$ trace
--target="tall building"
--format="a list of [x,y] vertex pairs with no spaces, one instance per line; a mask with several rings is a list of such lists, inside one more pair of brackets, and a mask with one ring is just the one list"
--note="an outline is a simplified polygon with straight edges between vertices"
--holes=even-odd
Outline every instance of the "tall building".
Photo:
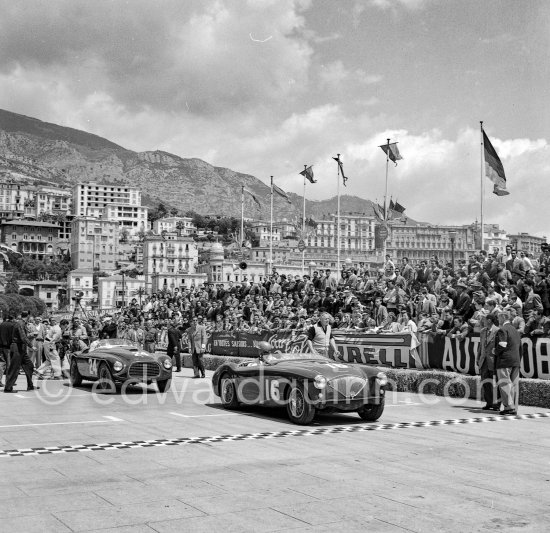
[[143,245],[143,270],[147,289],[151,288],[154,293],[165,288],[170,290],[174,288],[206,281],[206,274],[197,274],[196,269],[198,262],[198,248],[193,238],[178,235],[172,232],[162,235],[154,235],[146,236]]
[[11,220],[1,224],[1,242],[14,250],[35,260],[50,261],[55,259],[59,255],[58,251],[59,235],[60,225],[32,220]]
[[116,269],[116,251],[118,240],[118,222],[92,217],[77,217],[72,221],[71,244],[71,257],[73,269],[88,270],[111,271]]
[[11,179],[9,173],[4,173],[0,175],[0,218],[5,219],[10,219],[23,217],[25,212],[25,204],[32,202],[34,195],[29,185],[22,182]]
[[263,221],[253,221],[250,226],[251,231],[259,242],[259,246],[269,246],[270,242],[276,243],[280,242],[281,238],[281,234],[280,230],[279,225],[274,222],[272,229],[270,221],[265,222]]
[[116,221],[121,230],[126,229],[133,235],[142,229],[146,229],[148,209],[141,205],[141,192],[138,188],[111,184],[107,185],[93,182],[75,185],[73,189],[73,211],[76,216],[91,216]]
[[140,297],[140,292],[145,290],[145,282],[143,276],[135,278],[131,278],[127,276],[118,275],[103,277],[98,278],[98,300],[100,311],[127,306],[134,297],[139,303]]
[[509,241],[513,248],[517,249],[518,251],[522,251],[532,253],[537,259],[541,252],[540,245],[547,242],[546,236],[541,237],[530,235],[526,233],[520,233],[518,234],[509,234],[508,237]]

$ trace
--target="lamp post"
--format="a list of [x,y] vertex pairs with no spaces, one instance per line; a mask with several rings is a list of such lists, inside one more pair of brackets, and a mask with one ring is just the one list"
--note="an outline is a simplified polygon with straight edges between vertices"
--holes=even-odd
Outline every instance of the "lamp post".
[[451,262],[453,271],[454,273],[455,267],[455,242],[457,235],[458,232],[455,230],[450,230],[448,233],[450,239],[451,245]]

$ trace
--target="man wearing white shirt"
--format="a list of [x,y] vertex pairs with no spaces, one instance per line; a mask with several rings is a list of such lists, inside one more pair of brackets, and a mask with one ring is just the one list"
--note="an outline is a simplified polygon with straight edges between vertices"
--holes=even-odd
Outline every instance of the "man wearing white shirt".
[[50,326],[47,330],[44,340],[44,351],[45,361],[36,371],[39,379],[44,379],[45,372],[51,369],[53,373],[53,379],[58,380],[62,379],[61,364],[59,353],[57,349],[57,343],[61,342],[63,330],[67,328],[69,322],[64,319],[58,326],[55,318],[50,318]]

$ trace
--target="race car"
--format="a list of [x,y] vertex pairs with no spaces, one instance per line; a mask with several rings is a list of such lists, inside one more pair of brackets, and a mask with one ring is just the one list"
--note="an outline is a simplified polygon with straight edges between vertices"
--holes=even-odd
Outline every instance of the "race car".
[[117,384],[142,382],[148,384],[155,382],[160,392],[165,392],[170,389],[172,374],[172,359],[164,354],[152,354],[141,349],[137,343],[123,339],[105,339],[92,342],[89,348],[70,354],[70,382],[72,386],[80,386],[83,380],[97,381],[97,391],[115,393]]
[[378,420],[384,411],[387,376],[374,367],[362,366],[335,361],[314,353],[262,353],[258,360],[238,364],[229,362],[219,367],[213,375],[212,384],[214,393],[221,398],[222,405],[228,409],[235,409],[240,405],[285,406],[290,420],[296,424],[305,425],[311,423],[317,412],[345,412],[356,411],[363,420],[372,421]]

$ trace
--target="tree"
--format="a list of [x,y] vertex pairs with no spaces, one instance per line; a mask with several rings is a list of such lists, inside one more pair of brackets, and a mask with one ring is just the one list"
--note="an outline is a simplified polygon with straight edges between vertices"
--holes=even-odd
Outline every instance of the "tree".
[[4,291],[6,295],[14,294],[18,296],[20,288],[17,279],[17,278],[14,274],[11,279],[6,283]]
[[119,234],[119,241],[122,243],[127,243],[129,238],[130,234],[129,230],[127,228],[123,228]]

